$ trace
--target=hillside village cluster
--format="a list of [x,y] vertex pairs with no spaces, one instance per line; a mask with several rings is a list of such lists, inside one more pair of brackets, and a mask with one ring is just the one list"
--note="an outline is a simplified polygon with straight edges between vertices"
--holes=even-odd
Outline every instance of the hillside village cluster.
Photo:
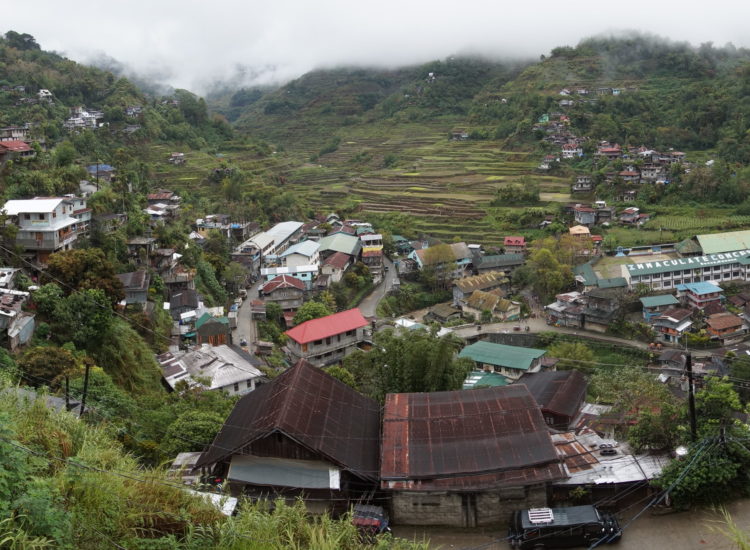
[[[118,275],[126,293],[120,307],[154,311],[149,289],[154,276],[163,281],[168,299],[163,305],[173,319],[171,349],[157,357],[166,387],[173,391],[181,381],[241,397],[213,443],[202,452],[179,454],[172,468],[187,484],[226,482],[232,496],[304,498],[311,512],[346,510],[354,502],[374,502],[388,507],[395,524],[473,526],[504,523],[512,510],[569,502],[578,489],[589,491],[593,500],[614,499],[625,490],[642,496],[673,457],[666,453],[636,453],[614,435],[626,418],[609,407],[586,402],[587,380],[578,370],[556,370],[557,359],[542,349],[508,344],[491,326],[506,322],[507,332],[518,332],[527,315],[514,287],[514,271],[524,265],[531,246],[522,235],[505,236],[501,254],[486,254],[481,246],[462,242],[449,244],[451,258],[435,263],[427,251],[438,243],[427,238],[413,241],[394,234],[395,262],[384,255],[384,237],[369,222],[330,215],[304,221],[287,220],[264,229],[259,224],[218,213],[194,220],[190,246],[203,246],[210,232],[219,231],[234,247],[230,258],[246,268],[232,304],[206,308],[195,284],[196,271],[181,264],[182,250],[162,247],[151,232],[127,240],[128,254],[138,270]],[[539,310],[549,326],[605,334],[618,319],[628,316],[651,327],[655,376],[683,391],[685,354],[679,350],[687,335],[703,330],[721,346],[695,368],[698,376],[726,373],[725,352],[750,353],[744,344],[750,320],[750,293],[726,293],[724,287],[750,281],[750,231],[696,236],[678,243],[638,247],[604,254],[601,235],[592,235],[589,228],[614,223],[639,226],[649,217],[632,206],[619,212],[600,200],[593,205],[571,204],[565,210],[581,263],[575,267],[575,286]],[[0,269],[0,326],[12,351],[26,345],[34,334],[33,289],[17,290],[16,281],[21,270],[35,280],[53,253],[72,249],[96,227],[107,233],[127,222],[125,213],[93,214],[86,197],[117,176],[115,166],[93,164],[79,194],[8,201],[2,207],[7,223],[17,226],[15,242],[26,267]],[[439,334],[452,333],[466,343],[458,355],[475,364],[460,391],[387,395],[384,408],[325,372],[349,354],[373,347],[373,333],[388,324],[399,331],[430,330],[427,322],[441,325]],[[449,279],[453,300],[431,307],[422,318],[378,319],[355,308],[294,325],[294,314],[317,293],[325,291],[361,262],[384,291],[397,294],[402,279],[429,268]],[[639,162],[611,176],[627,184],[667,182],[670,164],[684,162],[683,153],[633,149],[602,143],[595,154],[608,160],[639,158]],[[269,379],[267,356],[274,345],[238,331],[238,325],[265,320],[270,302],[281,307],[288,340],[282,350],[289,368]],[[550,141],[560,145],[562,159],[582,155],[581,141],[567,132],[566,115],[552,113],[540,122]],[[170,223],[180,213],[181,197],[163,188],[147,196],[151,228]],[[0,162],[33,156],[28,126],[0,129]],[[80,107],[65,124],[65,129],[97,128],[101,113]],[[572,191],[592,192],[593,178],[580,175]],[[637,291],[641,295],[639,312],[626,306]],[[185,153],[173,153],[165,162],[184,164]],[[628,189],[621,200],[634,200],[635,193]]]

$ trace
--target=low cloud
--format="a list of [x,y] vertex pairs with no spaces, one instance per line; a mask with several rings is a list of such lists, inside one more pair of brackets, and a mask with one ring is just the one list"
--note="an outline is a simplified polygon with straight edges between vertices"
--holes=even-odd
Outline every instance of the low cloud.
[[470,52],[501,58],[537,57],[560,45],[575,45],[583,37],[628,28],[696,44],[711,41],[718,45],[731,42],[738,46],[750,46],[750,37],[743,28],[750,15],[750,3],[721,0],[688,7],[684,2],[650,2],[635,0],[629,3],[607,5],[587,0],[568,5],[548,0],[516,3],[489,0],[383,0],[368,3],[337,0],[279,0],[275,2],[216,0],[209,2],[195,0],[121,1],[103,3],[90,0],[36,0],[33,9],[3,10],[3,32],[10,29],[33,34],[42,46],[82,62],[107,56],[122,62],[128,70],[165,84],[203,92],[216,80],[256,84],[281,83],[316,68],[345,65],[398,66],[442,58],[452,54]]

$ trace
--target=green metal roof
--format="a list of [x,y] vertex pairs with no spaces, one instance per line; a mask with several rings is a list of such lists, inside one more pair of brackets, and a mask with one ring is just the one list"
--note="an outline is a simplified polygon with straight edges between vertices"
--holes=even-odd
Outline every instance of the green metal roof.
[[229,324],[229,319],[226,317],[212,317],[209,313],[205,313],[196,321],[195,328],[198,329],[202,326],[209,321],[215,321],[224,324]]
[[522,370],[528,370],[534,360],[546,354],[545,350],[512,346],[483,341],[480,341],[463,348],[459,354],[459,357],[467,357],[478,363],[486,364]]
[[598,278],[595,273],[593,269],[592,262],[590,261],[583,264],[578,265],[574,267],[574,274],[580,277],[585,286],[592,286],[597,285]]
[[336,252],[342,252],[349,255],[354,256],[358,254],[360,246],[360,241],[358,237],[342,233],[339,233],[330,235],[321,239],[319,251],[323,252],[328,250],[332,250]]
[[683,255],[690,254],[698,254],[702,253],[701,246],[693,238],[689,238],[680,242],[675,245],[675,250]]
[[702,249],[702,254],[714,254],[744,250],[750,249],[750,230],[743,230],[741,231],[727,232],[714,234],[698,235],[696,237]]
[[472,389],[478,386],[488,387],[495,387],[508,385],[509,383],[507,378],[501,374],[494,372],[476,371],[472,371],[463,383],[463,389]]
[[648,308],[655,307],[678,304],[679,302],[675,296],[671,294],[667,294],[663,295],[639,298],[644,308]]
[[704,267],[708,267],[726,265],[734,263],[745,265],[750,262],[750,249],[726,253],[712,254],[684,258],[627,264],[626,265],[629,275],[634,276],[670,272],[681,270],[699,269]]
[[624,277],[613,277],[615,278],[601,279],[597,280],[597,286],[600,288],[619,288],[628,286],[627,281]]

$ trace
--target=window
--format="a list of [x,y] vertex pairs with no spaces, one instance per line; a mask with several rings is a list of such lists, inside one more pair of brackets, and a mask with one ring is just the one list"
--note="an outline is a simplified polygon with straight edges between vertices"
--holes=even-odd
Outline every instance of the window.
[[326,345],[330,345],[331,343],[331,337],[327,337],[326,340]]
[[39,220],[43,220],[45,219],[45,215],[41,213],[38,214],[38,218]]
[[237,392],[239,391],[239,383],[234,383],[234,391]]
[[57,215],[56,211],[53,211],[52,214],[52,218],[56,218],[57,216]]
[[27,214],[24,214],[24,218],[25,220],[29,220],[31,219],[31,215],[29,213],[25,213]]
[[246,383],[246,387],[249,389],[253,388],[252,387],[252,380],[247,380]]

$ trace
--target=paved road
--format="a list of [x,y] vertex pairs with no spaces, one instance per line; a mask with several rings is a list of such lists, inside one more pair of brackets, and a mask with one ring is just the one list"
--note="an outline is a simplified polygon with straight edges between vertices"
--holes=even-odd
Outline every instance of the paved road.
[[[612,547],[621,550],[727,550],[737,548],[716,530],[723,527],[719,522],[721,518],[717,513],[704,509],[666,515],[653,515],[648,512],[641,516],[626,529],[620,542]],[[510,548],[506,541],[497,541],[507,535],[504,531],[485,529],[454,529],[442,527],[424,528],[397,527],[393,529],[395,535],[404,538],[430,541],[430,548],[436,550],[505,550]],[[744,499],[729,504],[727,508],[738,527],[746,533],[750,530],[750,500]],[[634,508],[632,512],[638,512],[640,508]],[[610,547],[601,545],[602,549]]]
[[481,325],[481,329],[477,330],[476,326],[472,326],[467,328],[457,329],[453,332],[459,336],[466,337],[495,333],[513,332],[515,326],[521,326],[524,331],[527,325],[530,333],[547,332],[556,332],[566,334],[579,336],[587,338],[620,345],[642,349],[647,349],[647,344],[639,341],[626,339],[588,331],[548,325],[544,319],[538,317],[536,318],[531,318],[520,321],[514,321]]
[[239,309],[237,321],[237,327],[234,333],[233,337],[235,345],[239,345],[240,339],[243,337],[251,344],[257,341],[257,334],[255,321],[251,319],[251,301],[258,298],[258,289],[262,281],[258,280],[248,291],[248,297],[243,302]]
[[393,262],[391,262],[388,258],[384,258],[384,266],[388,266],[388,271],[384,273],[385,276],[383,281],[376,286],[372,293],[363,299],[359,306],[359,308],[365,317],[374,317],[376,314],[376,309],[379,302],[391,287],[396,276]]

